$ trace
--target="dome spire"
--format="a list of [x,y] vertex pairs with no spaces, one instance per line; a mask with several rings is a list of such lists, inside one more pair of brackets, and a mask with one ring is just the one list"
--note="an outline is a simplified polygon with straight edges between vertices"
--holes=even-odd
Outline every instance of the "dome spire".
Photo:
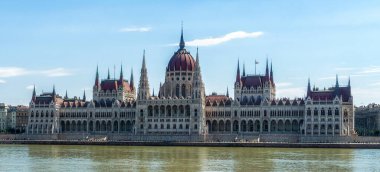
[[181,36],[179,45],[180,49],[184,49],[185,45],[185,44],[183,36],[183,22],[181,22]]

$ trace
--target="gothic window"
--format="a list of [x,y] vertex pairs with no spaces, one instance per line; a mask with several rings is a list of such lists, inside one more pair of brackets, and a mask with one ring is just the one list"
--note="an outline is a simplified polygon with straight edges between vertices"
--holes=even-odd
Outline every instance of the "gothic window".
[[197,109],[194,109],[194,116],[197,117]]
[[325,111],[324,108],[322,108],[321,113],[322,117],[323,116],[325,115]]
[[311,116],[311,111],[309,107],[307,110],[307,115],[310,116]]
[[181,90],[183,98],[184,97],[186,97],[186,88],[185,84],[183,84]]
[[339,116],[339,111],[337,107],[335,110],[335,115],[338,116]]
[[318,116],[318,111],[316,107],[314,110],[314,116]]
[[179,91],[180,87],[177,83],[176,88],[176,94],[175,94],[178,98],[179,96],[180,89]]

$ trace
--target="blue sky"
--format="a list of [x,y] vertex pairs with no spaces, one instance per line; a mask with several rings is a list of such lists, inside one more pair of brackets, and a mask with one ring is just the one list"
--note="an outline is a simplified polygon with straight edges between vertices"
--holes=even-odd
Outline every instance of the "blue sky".
[[98,63],[101,77],[105,78],[109,67],[113,76],[113,69],[116,64],[116,77],[122,62],[125,76],[129,76],[133,67],[137,85],[140,72],[142,53],[145,48],[148,72],[151,88],[158,89],[159,83],[164,81],[165,69],[170,58],[177,49],[180,36],[181,21],[184,21],[184,37],[188,44],[187,48],[195,57],[196,45],[199,45],[202,73],[208,95],[214,92],[224,94],[228,85],[232,94],[238,58],[246,64],[246,73],[254,73],[254,59],[260,62],[257,67],[258,73],[264,73],[266,56],[273,62],[274,73],[278,97],[301,97],[305,95],[308,76],[311,82],[322,89],[334,85],[336,73],[342,85],[346,85],[350,75],[354,101],[357,106],[380,101],[380,2],[376,1],[345,1],[341,0],[309,1],[281,1],[275,0],[259,1],[94,1],[12,1],[2,0],[0,6],[0,101],[9,104],[28,104],[32,93],[31,86],[35,84],[38,92],[51,91],[54,83],[58,93],[63,94],[68,91],[69,96],[82,96],[84,88],[91,99],[96,67]]

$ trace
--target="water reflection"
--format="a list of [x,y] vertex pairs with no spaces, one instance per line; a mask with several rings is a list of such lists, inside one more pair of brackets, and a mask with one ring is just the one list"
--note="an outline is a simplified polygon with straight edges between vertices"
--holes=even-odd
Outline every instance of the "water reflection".
[[378,171],[377,161],[380,157],[380,150],[330,149],[298,149],[276,148],[223,148],[201,147],[138,147],[116,146],[84,146],[30,145],[0,145],[0,171],[306,171]]

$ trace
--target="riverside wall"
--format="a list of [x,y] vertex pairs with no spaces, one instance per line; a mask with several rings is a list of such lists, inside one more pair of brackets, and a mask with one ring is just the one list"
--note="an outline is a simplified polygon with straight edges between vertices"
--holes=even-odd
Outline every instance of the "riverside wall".
[[41,143],[46,144],[50,143],[63,144],[108,144],[113,145],[124,144],[128,145],[131,143],[136,144],[149,145],[149,143],[159,144],[174,143],[181,143],[182,145],[186,143],[197,143],[197,145],[203,145],[199,143],[204,143],[211,146],[218,144],[224,145],[224,143],[229,143],[225,146],[234,146],[238,145],[243,146],[255,143],[256,146],[264,147],[265,144],[271,145],[282,144],[290,144],[299,146],[299,144],[305,145],[312,144],[312,145],[321,144],[324,146],[327,144],[333,144],[335,148],[340,144],[356,144],[361,145],[365,144],[374,145],[380,145],[380,137],[349,136],[337,136],[325,137],[327,136],[319,137],[303,136],[296,134],[260,134],[255,135],[233,134],[220,134],[198,135],[138,135],[116,134],[86,134],[65,134],[37,135],[15,134],[0,134],[0,143],[13,143],[28,144]]

